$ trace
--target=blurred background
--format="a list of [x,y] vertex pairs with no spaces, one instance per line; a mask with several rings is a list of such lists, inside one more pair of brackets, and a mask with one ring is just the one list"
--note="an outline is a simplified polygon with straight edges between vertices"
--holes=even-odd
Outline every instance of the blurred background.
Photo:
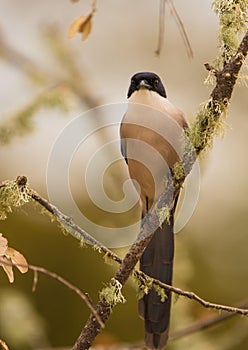
[[[203,65],[216,57],[217,49],[218,21],[211,7],[211,1],[175,0],[175,4],[187,31],[194,53],[194,59],[189,59],[177,26],[170,12],[166,11],[165,38],[160,57],[155,56],[158,32],[159,1],[140,0],[136,1],[98,1],[91,35],[84,43],[78,34],[71,40],[67,39],[68,28],[73,20],[90,11],[91,1],[73,3],[69,1],[1,0],[0,5],[1,18],[0,27],[0,100],[0,182],[7,179],[14,179],[19,175],[27,175],[31,187],[47,198],[46,173],[49,156],[55,141],[65,126],[79,114],[100,105],[125,102],[130,77],[137,71],[153,71],[159,74],[166,86],[169,99],[183,110],[191,123],[194,119],[200,103],[207,100],[212,88],[203,84],[207,74]],[[225,127],[225,137],[216,139],[212,148],[201,160],[201,185],[197,207],[189,222],[176,237],[174,285],[180,288],[193,291],[208,301],[223,304],[234,305],[248,298],[248,236],[247,232],[248,218],[247,194],[248,188],[248,166],[247,149],[248,145],[247,90],[245,84],[239,83],[235,89]],[[12,350],[43,349],[70,346],[74,343],[89,315],[88,309],[74,293],[47,276],[39,275],[37,290],[32,294],[33,272],[23,275],[15,271],[15,283],[11,286],[1,268],[0,273],[0,339],[4,339]],[[10,245],[24,254],[30,264],[39,265],[56,272],[83,290],[88,292],[94,301],[98,301],[98,293],[114,274],[118,266],[103,264],[102,256],[90,248],[82,248],[74,238],[61,232],[56,223],[51,223],[48,217],[42,214],[39,207],[29,204],[10,214],[6,220],[0,222],[0,231],[8,240]],[[205,331],[190,335],[170,342],[168,349],[244,350],[248,348],[248,323],[247,318],[237,316]],[[137,313],[137,288],[131,279],[123,291],[128,303],[116,307],[103,332],[96,340],[97,344],[137,343],[143,339],[143,324]],[[90,220],[107,227],[123,226],[136,221],[138,208],[134,207],[130,212],[120,215],[104,213],[91,202],[82,185],[85,163],[95,146],[93,138],[74,158],[70,175],[70,185],[78,206]],[[171,327],[171,333],[218,314],[182,297],[174,298]],[[118,201],[123,197],[122,185],[128,174],[123,161],[119,160],[109,168],[104,177],[106,191],[113,200]],[[111,140],[114,132],[118,138],[118,127],[112,132],[104,131],[96,137],[96,142]],[[63,188],[59,187],[59,180],[54,185],[60,191],[63,202]],[[125,252],[125,248],[115,250],[121,257]]]

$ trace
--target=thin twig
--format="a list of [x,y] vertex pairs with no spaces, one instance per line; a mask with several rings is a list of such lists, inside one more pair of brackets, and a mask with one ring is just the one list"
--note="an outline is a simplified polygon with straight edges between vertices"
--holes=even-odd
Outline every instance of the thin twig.
[[86,304],[89,308],[93,314],[99,324],[102,328],[104,328],[104,324],[96,311],[92,301],[88,293],[86,293],[82,292],[79,288],[75,286],[65,279],[59,275],[42,267],[29,264],[28,265],[19,264],[8,261],[2,260],[0,257],[0,266],[2,265],[6,265],[18,267],[27,267],[31,270],[34,271],[34,281],[32,289],[32,291],[34,291],[36,287],[38,279],[37,278],[37,274],[38,272],[46,275],[58,281],[65,286],[76,293]]
[[33,280],[32,291],[33,292],[35,292],[37,287],[38,281],[38,273],[35,269],[33,272],[34,272]]
[[[204,321],[199,321],[184,329],[173,332],[169,338],[172,341],[179,339],[197,332],[208,328],[217,324],[227,319],[234,317],[237,313],[223,313],[223,314],[203,320]],[[248,308],[248,301],[245,301],[245,302],[238,304],[236,308],[241,309],[243,309]]]
[[99,316],[96,311],[92,301],[88,293],[86,293],[82,292],[79,288],[75,286],[65,279],[56,273],[50,271],[42,267],[37,266],[33,265],[28,265],[29,269],[30,269],[37,273],[38,272],[42,273],[58,281],[76,293],[86,304],[90,309],[96,318],[102,328],[104,328],[104,324]]
[[175,5],[173,0],[167,0],[169,4],[171,7],[171,12],[175,19],[177,24],[183,40],[186,48],[187,52],[189,58],[193,58],[193,50],[191,46],[190,41],[187,34],[184,24],[176,9]]
[[209,308],[229,312],[227,313],[238,314],[245,316],[248,316],[248,309],[241,308],[218,304],[209,302],[203,299],[193,292],[185,291],[182,290],[176,287],[163,283],[158,280],[154,279],[152,279],[154,284],[171,291],[175,293],[176,294],[180,295],[197,302],[206,308]]
[[162,47],[164,38],[165,24],[165,4],[166,0],[160,0],[159,18],[159,24],[158,41],[157,48],[155,52],[155,54],[159,56],[161,52]]
[[171,13],[173,17],[174,17],[180,33],[186,48],[189,58],[193,58],[193,51],[183,22],[174,4],[174,0],[160,0],[159,18],[159,22],[158,41],[157,48],[155,52],[155,54],[159,56],[161,52],[163,44],[164,39],[165,27],[165,8],[166,2],[168,3],[171,8]]

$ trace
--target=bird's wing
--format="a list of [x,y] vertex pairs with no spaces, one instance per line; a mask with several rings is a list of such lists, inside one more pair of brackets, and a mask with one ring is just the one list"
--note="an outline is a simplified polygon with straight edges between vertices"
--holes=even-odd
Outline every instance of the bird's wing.
[[[121,153],[125,160],[128,165],[127,153],[126,146],[127,148],[125,134],[124,130],[125,124],[121,124],[120,129],[120,137],[121,135],[120,144]],[[123,121],[125,117],[125,116],[124,114]]]

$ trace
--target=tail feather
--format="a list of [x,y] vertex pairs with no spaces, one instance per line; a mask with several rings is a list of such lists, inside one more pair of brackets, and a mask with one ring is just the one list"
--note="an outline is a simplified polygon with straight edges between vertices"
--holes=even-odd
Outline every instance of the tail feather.
[[[140,269],[148,275],[159,280],[164,283],[171,285],[172,283],[174,249],[173,218],[171,218],[171,223],[164,222],[161,228],[157,229],[142,256],[140,260]],[[139,300],[139,314],[145,319],[146,344],[149,349],[160,349],[164,348],[167,342],[168,338],[170,314],[171,296],[171,291],[165,291],[166,295],[166,299],[163,303],[160,297],[153,288],[148,294],[143,296],[143,298]]]

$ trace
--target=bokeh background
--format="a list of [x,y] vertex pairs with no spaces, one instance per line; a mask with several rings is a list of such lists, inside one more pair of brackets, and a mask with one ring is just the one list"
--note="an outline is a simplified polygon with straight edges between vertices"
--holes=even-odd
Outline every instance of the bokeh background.
[[[65,125],[80,113],[98,105],[124,102],[130,77],[134,72],[147,70],[157,72],[165,83],[169,99],[184,111],[189,121],[193,121],[200,103],[208,98],[211,88],[203,84],[207,75],[203,65],[215,58],[217,51],[218,21],[211,7],[211,1],[175,0],[175,4],[189,36],[194,52],[194,59],[189,59],[177,26],[170,12],[166,12],[166,24],[164,45],[159,58],[154,53],[157,44],[159,9],[159,1],[119,1],[111,0],[98,2],[91,35],[86,42],[82,42],[80,36],[68,41],[67,34],[71,21],[90,10],[91,1],[82,1],[74,4],[70,1],[0,0],[1,21],[0,30],[0,126],[1,130],[0,181],[23,175],[28,177],[30,186],[46,197],[46,169],[49,155],[55,140]],[[234,305],[248,298],[248,209],[247,202],[248,180],[247,175],[248,165],[247,150],[248,144],[247,87],[241,82],[236,86],[225,127],[225,136],[215,140],[213,147],[201,160],[201,186],[197,207],[188,224],[176,237],[176,247],[174,285],[195,292],[205,299],[217,303]],[[4,272],[0,269],[0,338],[4,339],[12,350],[42,349],[69,346],[74,343],[89,314],[88,309],[74,293],[47,276],[40,275],[36,292],[32,293],[32,271],[25,275],[15,272],[15,283],[10,285]],[[61,232],[56,223],[51,223],[38,206],[27,205],[9,215],[7,220],[0,222],[0,232],[9,239],[9,245],[22,252],[31,264],[39,265],[56,272],[90,294],[95,302],[98,298],[98,292],[113,275],[118,266],[104,264],[101,256],[91,248],[82,248],[74,238]],[[170,342],[168,349],[244,350],[248,348],[248,323],[247,318],[236,316],[213,328]],[[96,340],[97,344],[134,343],[141,341],[143,336],[143,325],[137,314],[137,288],[131,280],[123,290],[128,303],[116,307],[104,331]],[[73,164],[71,183],[79,207],[85,210],[93,220],[111,226],[133,220],[134,212],[118,217],[111,215],[106,216],[95,207],[83,193],[81,179],[84,169],[84,156],[91,152],[90,143]],[[171,332],[184,328],[199,320],[214,316],[216,312],[205,309],[194,302],[181,298],[174,298],[172,315]],[[116,201],[122,197],[121,181],[127,177],[124,163],[120,161],[111,168],[105,178],[107,191]],[[109,135],[102,133],[101,140],[107,139]],[[118,248],[117,253],[121,255],[126,251]],[[60,196],[63,200],[63,187]]]

